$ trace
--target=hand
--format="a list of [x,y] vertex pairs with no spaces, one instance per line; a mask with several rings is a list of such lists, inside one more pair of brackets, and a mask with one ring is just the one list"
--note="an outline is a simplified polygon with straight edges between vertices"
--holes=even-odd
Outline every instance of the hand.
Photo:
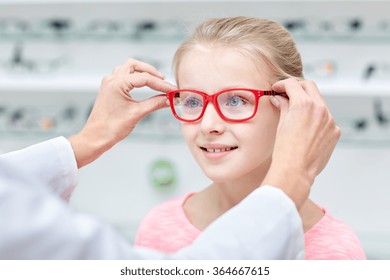
[[296,204],[299,210],[307,198],[315,178],[323,169],[326,165],[340,137],[341,133],[340,128],[336,125],[332,116],[329,111],[314,82],[310,81],[299,81],[291,78],[286,80],[280,81],[273,85],[273,90],[280,92],[286,92],[289,97],[289,101],[281,97],[274,97],[271,101],[276,107],[280,109],[280,119],[277,130],[271,166],[262,184],[271,185],[283,189],[292,199]]
[[160,73],[152,66],[143,62],[133,59],[129,59],[123,64],[115,68],[111,74],[103,79],[93,108],[85,126],[81,132],[69,138],[73,148],[79,168],[91,162],[124,138],[128,136],[140,120],[148,114],[161,108],[167,107],[167,99],[163,93],[141,101],[134,100],[129,93],[135,88],[140,88],[146,86],[152,89],[164,93],[178,88],[164,80],[164,76]]

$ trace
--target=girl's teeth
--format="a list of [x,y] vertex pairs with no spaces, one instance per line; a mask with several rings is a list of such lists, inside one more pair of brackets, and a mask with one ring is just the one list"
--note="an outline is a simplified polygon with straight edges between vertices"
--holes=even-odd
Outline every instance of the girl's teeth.
[[224,148],[222,149],[207,149],[208,152],[215,153],[229,151],[232,149],[230,148]]

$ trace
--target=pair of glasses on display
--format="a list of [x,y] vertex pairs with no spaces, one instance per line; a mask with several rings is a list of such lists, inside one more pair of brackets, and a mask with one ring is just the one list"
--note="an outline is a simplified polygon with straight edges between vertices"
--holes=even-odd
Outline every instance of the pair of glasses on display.
[[232,88],[223,90],[211,95],[197,90],[187,89],[182,89],[173,91],[166,93],[173,115],[179,120],[183,122],[195,122],[201,119],[209,102],[213,104],[218,114],[223,120],[231,122],[244,122],[249,120],[254,117],[257,111],[260,97],[265,96],[276,96],[276,95],[288,98],[287,93],[280,93],[270,90],[260,90],[244,88]]

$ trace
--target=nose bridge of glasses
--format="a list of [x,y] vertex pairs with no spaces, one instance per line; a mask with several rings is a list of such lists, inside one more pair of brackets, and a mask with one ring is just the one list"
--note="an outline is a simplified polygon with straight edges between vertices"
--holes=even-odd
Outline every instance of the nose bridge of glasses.
[[222,117],[219,108],[218,110],[218,105],[216,95],[205,95],[205,101],[204,106],[202,119],[206,121],[209,117],[213,118],[217,116],[218,118],[222,119]]

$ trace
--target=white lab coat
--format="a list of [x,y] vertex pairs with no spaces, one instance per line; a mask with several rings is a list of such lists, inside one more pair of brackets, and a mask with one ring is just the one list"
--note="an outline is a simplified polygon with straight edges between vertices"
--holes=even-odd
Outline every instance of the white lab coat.
[[173,255],[165,255],[147,250],[135,249],[110,226],[93,217],[74,212],[66,203],[77,183],[77,169],[73,151],[69,142],[63,136],[21,150],[0,156],[0,259],[160,259],[164,258],[179,259],[299,259],[304,257],[303,242],[303,232],[301,220],[294,204],[281,190],[270,186],[265,186],[255,191],[239,204],[208,227],[192,245]]

